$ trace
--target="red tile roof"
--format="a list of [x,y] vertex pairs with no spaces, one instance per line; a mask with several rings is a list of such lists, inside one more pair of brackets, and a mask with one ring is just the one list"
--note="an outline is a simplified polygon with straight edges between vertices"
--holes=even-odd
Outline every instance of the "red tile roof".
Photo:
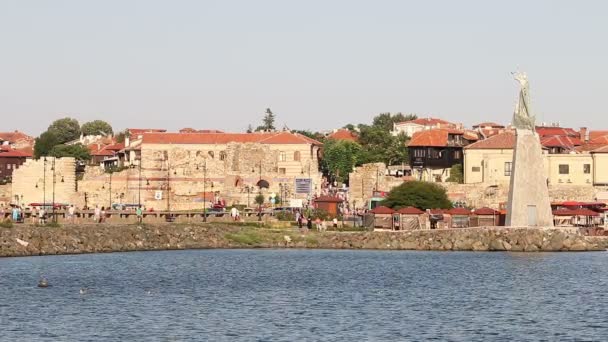
[[225,144],[233,142],[240,143],[282,144],[304,144],[323,145],[315,140],[296,133],[286,132],[257,132],[253,133],[207,133],[203,134],[197,133],[143,133],[143,143],[154,144]]
[[138,135],[146,133],[163,133],[167,131],[166,129],[159,129],[141,128],[130,128],[126,130],[128,131],[130,135]]
[[546,147],[559,147],[571,149],[574,149],[575,146],[579,146],[584,145],[580,139],[568,136],[546,136],[541,138],[541,144]]
[[599,213],[589,209],[583,208],[578,208],[580,209],[576,209],[572,210],[575,216],[597,216],[601,215]]
[[401,214],[408,215],[419,215],[424,214],[424,211],[414,207],[406,207],[399,209],[397,212]]
[[599,136],[589,141],[590,144],[607,145],[608,145],[608,136]]
[[88,149],[91,156],[113,156],[115,155],[115,151],[106,148],[111,145],[106,146],[97,144],[92,144],[87,146]]
[[397,123],[397,124],[406,123],[412,123],[424,126],[446,125],[456,126],[456,125],[450,122],[441,119],[428,117],[429,118],[420,118],[412,120]]
[[12,143],[20,141],[32,141],[35,139],[34,138],[24,133],[17,130],[16,131],[10,132],[0,132],[0,140],[4,141],[8,141]]
[[601,147],[600,147],[594,150],[590,151],[590,153],[608,153],[608,145],[606,145]]
[[473,213],[473,214],[478,215],[496,215],[500,214],[500,212],[491,208],[487,207],[481,207],[483,208],[476,209]]
[[515,145],[515,134],[509,131],[508,131],[488,138],[484,140],[478,141],[463,148],[467,149],[513,149]]
[[483,122],[472,126],[473,128],[482,127],[501,128],[505,128],[505,126],[503,125],[492,122]]
[[117,144],[108,145],[103,148],[106,150],[115,151],[119,151],[125,148],[125,147],[124,143],[115,143]]
[[553,210],[552,212],[553,216],[573,216],[575,215],[575,211],[570,209],[560,209],[556,210]]
[[1,150],[0,151],[0,158],[8,157],[15,158],[31,158],[32,154],[20,150],[8,149],[3,149]]
[[471,211],[469,209],[463,208],[453,208],[447,211],[450,215],[467,216],[471,215]]
[[448,131],[441,129],[435,129],[431,130],[427,130],[414,133],[408,145],[410,147],[426,146],[435,147],[442,147],[447,146],[448,140]]
[[540,137],[553,136],[567,136],[580,138],[580,134],[573,129],[572,128],[552,127],[536,127],[536,131],[539,135]]
[[578,152],[590,152],[600,148],[604,146],[608,145],[608,144],[599,144],[587,143],[580,146],[575,147],[575,149],[574,150]]
[[358,139],[358,138],[354,133],[347,129],[340,129],[327,136],[328,139],[341,140],[355,141],[355,143]]
[[392,209],[385,206],[378,206],[370,211],[370,213],[377,214],[392,214],[396,212]]
[[601,137],[608,136],[608,130],[597,130],[595,131],[590,131],[589,134],[589,140],[592,141],[596,139]]
[[468,130],[466,130],[465,132],[464,130],[463,138],[466,139],[470,141],[475,141],[479,140],[479,136],[477,132]]

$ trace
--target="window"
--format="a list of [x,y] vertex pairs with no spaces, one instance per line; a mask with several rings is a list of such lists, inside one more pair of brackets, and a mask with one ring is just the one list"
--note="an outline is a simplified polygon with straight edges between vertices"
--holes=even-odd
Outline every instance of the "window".
[[295,151],[294,154],[294,161],[300,161],[300,153],[299,151]]
[[472,172],[480,172],[480,167],[472,167]]
[[415,149],[414,152],[414,156],[416,157],[420,157],[420,158],[425,156],[425,151],[422,149]]
[[583,166],[583,170],[585,174],[590,174],[591,169],[591,165],[589,164],[584,164]]
[[457,150],[455,150],[453,155],[454,157],[454,159],[460,159],[461,157],[461,151]]
[[511,176],[512,170],[512,162],[505,162],[504,165],[504,175],[507,176]]
[[279,168],[279,174],[283,174],[282,175],[286,174],[286,168]]
[[569,165],[567,164],[561,164],[557,167],[559,167],[559,174],[569,174]]
[[219,156],[221,161],[224,161],[226,158],[226,153],[225,151],[221,151]]
[[284,152],[280,152],[279,157],[279,161],[284,162],[286,161],[286,153]]
[[9,169],[11,169],[11,164],[6,164],[6,168]]
[[214,151],[209,151],[208,154],[211,159],[215,158],[214,157]]

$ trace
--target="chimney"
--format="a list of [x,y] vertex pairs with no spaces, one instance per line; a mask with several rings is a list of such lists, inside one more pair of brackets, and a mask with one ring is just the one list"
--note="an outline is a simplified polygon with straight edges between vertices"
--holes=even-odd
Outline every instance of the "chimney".
[[588,142],[589,139],[588,134],[587,127],[580,127],[579,133],[581,141],[585,143]]

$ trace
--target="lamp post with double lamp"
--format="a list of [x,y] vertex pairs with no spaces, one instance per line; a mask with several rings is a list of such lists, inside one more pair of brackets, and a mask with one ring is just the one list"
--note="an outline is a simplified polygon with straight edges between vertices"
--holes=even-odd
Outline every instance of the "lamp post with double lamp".
[[53,222],[56,222],[55,203],[55,187],[56,179],[55,164],[56,158],[54,157],[52,161],[52,165],[51,170],[53,171],[52,182],[52,208]]
[[[206,157],[202,165],[203,171],[203,222],[207,222],[206,205],[206,188],[207,168]],[[196,164],[196,170],[199,170],[199,164]]]
[[254,188],[251,186],[247,185],[245,188],[247,192],[247,208],[251,207],[250,206],[250,196],[251,190]]
[[47,159],[48,158],[44,157],[43,162],[43,199],[42,208],[44,209],[46,205],[46,167]]
[[[109,186],[108,197],[109,203],[108,210],[111,210],[112,202],[112,176],[113,170],[109,170],[109,183],[108,181]],[[105,189],[105,185],[102,185],[102,189]]]

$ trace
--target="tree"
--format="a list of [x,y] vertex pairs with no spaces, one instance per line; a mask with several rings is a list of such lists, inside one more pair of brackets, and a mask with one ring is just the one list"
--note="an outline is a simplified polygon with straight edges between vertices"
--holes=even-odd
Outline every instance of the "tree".
[[124,143],[126,138],[130,136],[128,129],[124,129],[126,130],[120,132],[115,135],[115,139],[117,143]]
[[263,123],[262,125],[257,127],[255,131],[273,131],[276,129],[274,125],[275,120],[275,116],[270,109],[271,108],[266,108],[265,115],[263,119]]
[[253,128],[251,124],[249,124],[247,129],[246,132],[247,133],[251,133],[253,132]]
[[362,150],[361,146],[357,143],[352,141],[328,139],[323,146],[323,151],[322,166],[325,172],[333,177],[337,182],[345,182],[348,178],[349,174],[357,163],[361,156]]
[[452,208],[452,204],[447,196],[446,190],[438,184],[428,182],[416,181],[408,181],[392,189],[389,193],[387,197],[381,204],[396,209],[408,206],[412,206],[423,210],[436,208],[445,209]]
[[393,130],[394,124],[400,122],[413,120],[417,118],[417,116],[413,114],[404,115],[401,113],[397,113],[393,115],[390,113],[382,113],[373,118],[372,125],[373,126],[378,128],[389,132]]
[[34,157],[37,159],[43,156],[48,156],[51,151],[53,147],[60,143],[56,135],[51,131],[47,131],[42,133],[39,137],[35,139],[34,152]]
[[447,179],[448,182],[464,183],[463,169],[462,165],[458,164],[456,164],[451,167],[450,171],[450,175]]
[[256,195],[254,200],[256,204],[258,204],[260,206],[264,203],[264,199],[265,200],[263,195],[261,194],[257,194],[259,195]]
[[72,157],[76,159],[82,161],[87,161],[91,159],[90,153],[87,147],[81,144],[68,145],[60,144],[53,147],[48,155],[55,157],[61,158],[62,157]]
[[48,127],[47,131],[52,132],[57,138],[59,144],[63,144],[77,139],[80,137],[81,131],[79,123],[76,119],[66,117],[61,119],[56,120]]
[[104,121],[100,120],[95,120],[83,124],[81,128],[82,134],[86,136],[87,135],[113,135],[113,130],[111,125]]

